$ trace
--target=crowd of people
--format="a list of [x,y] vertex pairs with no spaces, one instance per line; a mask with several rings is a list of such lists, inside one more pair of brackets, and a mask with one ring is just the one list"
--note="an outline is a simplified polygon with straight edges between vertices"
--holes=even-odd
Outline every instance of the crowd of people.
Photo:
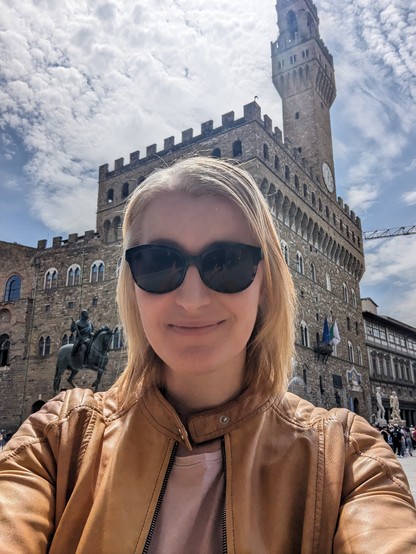
[[416,431],[415,427],[401,427],[397,424],[381,427],[380,432],[384,439],[390,446],[395,454],[399,457],[404,457],[407,451],[410,456],[413,456],[413,452],[416,448]]

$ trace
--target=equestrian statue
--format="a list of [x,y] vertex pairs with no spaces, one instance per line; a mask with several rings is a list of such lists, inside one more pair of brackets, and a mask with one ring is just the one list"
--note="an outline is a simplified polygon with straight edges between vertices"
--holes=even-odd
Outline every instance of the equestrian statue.
[[72,318],[71,327],[71,332],[75,332],[76,336],[74,344],[67,344],[61,347],[58,353],[56,369],[53,386],[55,395],[59,392],[61,379],[66,369],[71,371],[67,381],[72,387],[76,386],[73,380],[77,373],[82,369],[90,369],[97,372],[97,377],[92,386],[96,393],[102,376],[108,362],[108,351],[110,347],[113,331],[107,326],[103,326],[95,331],[87,310],[83,309],[80,314],[80,318],[76,321]]

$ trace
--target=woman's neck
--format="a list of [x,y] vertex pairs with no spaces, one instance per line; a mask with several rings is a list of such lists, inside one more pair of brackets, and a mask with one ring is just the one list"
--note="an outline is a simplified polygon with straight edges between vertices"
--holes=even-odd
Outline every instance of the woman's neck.
[[234,372],[230,375],[217,374],[199,375],[187,375],[185,379],[183,375],[177,374],[171,370],[167,370],[165,376],[165,395],[168,400],[180,415],[188,416],[193,413],[214,408],[224,404],[238,396],[242,389],[244,378],[244,367],[239,372]]

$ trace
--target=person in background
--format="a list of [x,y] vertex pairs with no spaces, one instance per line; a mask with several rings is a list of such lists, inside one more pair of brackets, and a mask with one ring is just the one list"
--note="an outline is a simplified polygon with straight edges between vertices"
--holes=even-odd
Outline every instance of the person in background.
[[409,428],[405,428],[404,431],[405,451],[408,450],[410,456],[413,456],[413,446],[411,434]]
[[291,376],[295,334],[295,290],[270,210],[253,178],[240,167],[219,159],[196,157],[180,161],[149,176],[131,195],[123,223],[123,255],[117,293],[120,318],[127,338],[128,360],[123,374],[109,391],[97,393],[76,389],[60,394],[27,420],[0,455],[0,551],[6,553],[99,554],[130,553],[307,553],[391,553],[416,551],[416,509],[402,467],[376,429],[356,414],[338,407],[328,411],[286,391]]

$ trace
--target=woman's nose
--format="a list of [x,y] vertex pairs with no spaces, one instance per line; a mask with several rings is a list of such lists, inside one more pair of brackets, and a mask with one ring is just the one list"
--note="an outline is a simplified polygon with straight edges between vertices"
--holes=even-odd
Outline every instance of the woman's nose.
[[191,265],[188,269],[183,282],[176,291],[176,302],[189,311],[195,310],[207,305],[211,302],[211,297],[212,291],[203,283],[197,267]]

